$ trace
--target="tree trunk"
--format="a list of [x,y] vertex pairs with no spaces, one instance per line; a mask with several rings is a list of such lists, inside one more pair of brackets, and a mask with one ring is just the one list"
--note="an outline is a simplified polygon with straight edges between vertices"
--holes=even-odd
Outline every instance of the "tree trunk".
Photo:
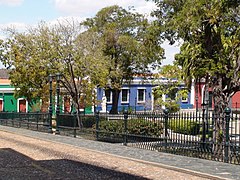
[[225,146],[226,142],[226,128],[225,111],[226,107],[228,107],[229,102],[231,97],[230,97],[229,93],[224,93],[220,87],[219,86],[214,86],[213,90],[214,104],[214,117],[213,122],[214,120],[213,135],[213,147],[214,157],[217,159],[221,159],[219,158],[224,157],[225,148],[228,148]]
[[73,104],[74,102],[74,106],[76,109],[76,114],[79,128],[80,131],[83,127],[82,118],[81,119],[80,109],[80,105],[77,100],[74,99]]
[[83,125],[81,115],[79,109],[77,111],[77,119],[80,131],[83,127]]
[[112,107],[110,111],[110,114],[118,114],[118,103],[120,91],[119,89],[113,89],[112,92],[113,98],[112,103]]

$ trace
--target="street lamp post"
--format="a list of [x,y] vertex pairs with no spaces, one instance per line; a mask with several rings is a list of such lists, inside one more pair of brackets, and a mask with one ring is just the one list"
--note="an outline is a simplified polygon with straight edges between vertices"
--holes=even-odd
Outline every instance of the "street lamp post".
[[49,125],[48,132],[51,133],[52,133],[52,111],[53,113],[52,104],[52,85],[53,75],[50,74],[49,77],[49,92],[50,96],[49,99],[50,97],[49,104]]
[[60,85],[61,75],[62,74],[58,73],[56,75],[56,84],[57,82],[56,86],[57,100],[56,105],[57,103],[56,112],[56,132],[54,133],[59,134],[59,122],[60,106],[60,96],[59,98],[60,94]]

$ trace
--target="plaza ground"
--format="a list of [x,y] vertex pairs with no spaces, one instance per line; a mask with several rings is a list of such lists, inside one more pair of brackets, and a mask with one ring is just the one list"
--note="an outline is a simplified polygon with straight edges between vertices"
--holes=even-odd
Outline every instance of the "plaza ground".
[[240,166],[200,159],[186,157],[140,149],[123,146],[122,144],[112,144],[87,140],[80,138],[75,138],[44,133],[22,129],[3,126],[0,126],[0,179],[180,179],[240,179]]

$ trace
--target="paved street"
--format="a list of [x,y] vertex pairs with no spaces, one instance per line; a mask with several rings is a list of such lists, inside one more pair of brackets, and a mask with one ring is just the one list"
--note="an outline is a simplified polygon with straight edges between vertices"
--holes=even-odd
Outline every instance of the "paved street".
[[[209,161],[195,159],[156,152],[127,147],[120,145],[116,145],[76,138],[66,137],[55,135],[31,131],[22,129],[0,126],[0,179],[89,179],[180,179],[231,179],[240,179],[240,170],[239,166]],[[198,171],[193,168],[196,164],[201,171]]]

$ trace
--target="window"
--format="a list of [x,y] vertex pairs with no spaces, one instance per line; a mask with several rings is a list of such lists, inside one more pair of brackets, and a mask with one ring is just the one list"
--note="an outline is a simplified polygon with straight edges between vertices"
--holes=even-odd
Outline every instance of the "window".
[[145,102],[145,89],[138,89],[137,99],[139,103],[144,102]]
[[105,94],[107,101],[107,103],[112,103],[112,94],[111,90],[105,90]]
[[128,103],[129,101],[129,89],[122,89],[122,93],[121,102],[124,103]]
[[188,102],[188,98],[186,97],[182,97],[182,100],[180,101],[184,102]]

